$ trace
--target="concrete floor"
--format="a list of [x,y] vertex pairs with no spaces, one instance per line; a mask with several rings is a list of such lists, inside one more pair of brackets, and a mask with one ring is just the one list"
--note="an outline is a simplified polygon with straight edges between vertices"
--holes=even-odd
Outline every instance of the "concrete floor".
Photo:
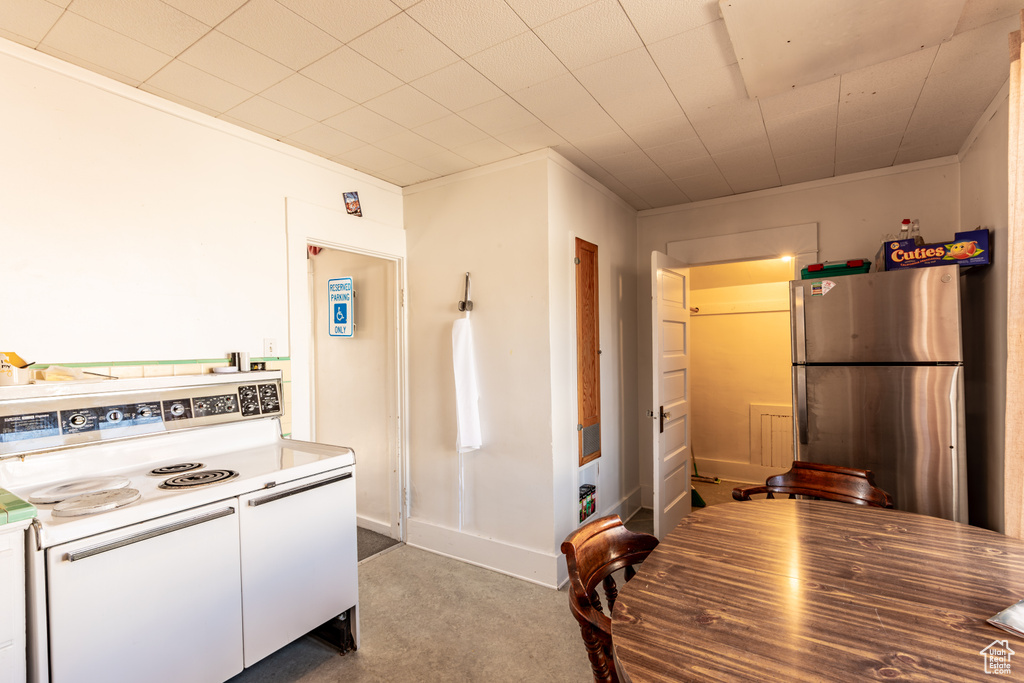
[[[405,545],[362,562],[359,566],[361,649],[340,657],[336,651],[310,638],[301,638],[231,679],[230,683],[323,683],[350,682],[413,683],[421,681],[470,682],[515,682],[589,683],[593,678],[577,624],[570,614],[566,589],[557,591]],[[735,481],[717,484],[694,482],[694,486],[709,505],[729,502]],[[644,508],[625,523],[632,531],[653,533],[653,511]]]
[[359,565],[361,649],[343,656],[310,638],[301,638],[231,679],[231,683],[350,682],[410,683],[419,681],[472,682],[529,681],[567,683],[593,681],[591,670],[576,621],[570,614],[566,590],[557,591],[407,546],[403,546],[367,560]]

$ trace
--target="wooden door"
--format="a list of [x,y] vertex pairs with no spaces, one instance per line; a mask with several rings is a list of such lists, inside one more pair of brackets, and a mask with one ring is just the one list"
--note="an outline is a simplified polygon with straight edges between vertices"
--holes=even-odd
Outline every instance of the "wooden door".
[[598,246],[576,237],[575,243],[576,269],[576,297],[578,428],[579,465],[583,465],[601,456],[600,413],[600,353],[598,291]]

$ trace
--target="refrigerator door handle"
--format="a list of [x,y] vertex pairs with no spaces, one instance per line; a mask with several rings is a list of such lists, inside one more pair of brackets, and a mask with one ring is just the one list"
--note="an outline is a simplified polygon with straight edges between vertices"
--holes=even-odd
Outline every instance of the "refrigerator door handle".
[[806,330],[804,300],[805,291],[801,283],[793,283],[791,291],[791,314],[792,354],[794,363],[806,363]]
[[802,365],[794,366],[795,376],[795,390],[796,390],[798,438],[800,444],[808,444],[808,419],[807,396],[806,367]]

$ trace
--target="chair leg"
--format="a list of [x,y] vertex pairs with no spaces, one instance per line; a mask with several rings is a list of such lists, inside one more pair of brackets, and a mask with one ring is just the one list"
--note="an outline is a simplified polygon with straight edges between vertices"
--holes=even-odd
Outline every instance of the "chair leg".
[[603,645],[594,632],[592,627],[581,625],[581,629],[582,635],[592,667],[595,683],[616,683],[616,679],[609,667],[609,662],[604,650]]

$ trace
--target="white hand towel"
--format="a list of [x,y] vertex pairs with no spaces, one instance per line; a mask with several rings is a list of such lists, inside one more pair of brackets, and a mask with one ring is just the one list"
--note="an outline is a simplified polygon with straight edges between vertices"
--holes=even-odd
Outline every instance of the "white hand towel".
[[455,320],[452,331],[453,359],[455,382],[457,425],[457,448],[460,453],[471,451],[480,448],[482,444],[478,403],[479,397],[470,320],[468,316]]

